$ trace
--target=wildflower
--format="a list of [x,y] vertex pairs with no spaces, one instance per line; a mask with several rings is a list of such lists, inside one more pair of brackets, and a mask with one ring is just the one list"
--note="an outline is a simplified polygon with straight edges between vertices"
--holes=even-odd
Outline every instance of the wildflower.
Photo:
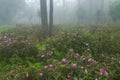
[[116,58],[112,57],[112,60],[116,60]]
[[29,77],[29,73],[27,71],[26,73],[26,77]]
[[52,68],[53,66],[54,65],[50,64],[49,67]]
[[52,50],[49,54],[49,56],[52,56],[53,54]]
[[87,51],[90,51],[90,48],[87,48]]
[[52,67],[48,69],[51,71],[53,71],[56,70]]
[[69,53],[73,53],[74,51],[75,50],[71,49],[70,48]]
[[85,46],[89,46],[89,43],[85,42],[84,43]]
[[105,71],[105,74],[108,75],[108,73],[109,72]]
[[41,58],[44,58],[45,56],[46,55],[41,55]]
[[83,70],[85,68],[82,66],[79,68]]
[[66,63],[67,61],[64,57],[62,60],[63,63]]
[[44,69],[47,69],[48,67],[49,66],[44,66]]
[[71,64],[72,67],[76,67],[78,65],[74,63],[75,64]]
[[66,77],[67,79],[71,79],[72,77],[69,73]]
[[97,80],[98,80],[98,78],[94,79]]
[[101,68],[99,69],[101,77],[103,74],[104,76],[105,70],[104,68],[103,68]]
[[88,73],[88,71],[89,70],[85,69],[85,73]]
[[79,58],[79,54],[77,52],[74,56],[74,58],[78,59]]
[[118,63],[120,64],[120,60]]
[[95,60],[91,58],[90,59],[89,57],[88,62],[95,62]]
[[39,76],[42,77],[45,75],[41,72],[40,74],[39,72]]
[[105,69],[106,69],[110,66],[107,65],[105,65]]

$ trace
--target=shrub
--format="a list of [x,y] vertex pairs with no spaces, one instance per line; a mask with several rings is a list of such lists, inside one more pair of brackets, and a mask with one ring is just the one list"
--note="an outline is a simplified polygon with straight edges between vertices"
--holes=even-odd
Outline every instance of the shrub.
[[[75,52],[82,53],[86,50],[89,50],[91,54],[93,54],[96,58],[99,57],[99,54],[113,54],[120,53],[120,45],[119,45],[120,43],[119,38],[120,38],[118,34],[119,34],[119,26],[114,26],[110,27],[112,26],[106,27],[104,26],[101,30],[97,30],[81,29],[81,28],[71,32],[61,32],[61,33],[54,36],[50,39],[48,39],[47,48],[48,49],[50,50],[52,48],[59,52],[64,53],[66,53],[70,48],[74,49]],[[61,54],[64,55],[66,54]]]
[[1,34],[0,37],[0,54],[1,58],[9,58],[13,55],[15,54],[19,55],[22,59],[25,59],[25,57],[34,56],[36,56],[38,52],[37,53],[37,48],[32,44],[31,43],[29,40],[19,40],[9,37],[9,35],[7,34]]
[[[22,62],[21,61],[19,58],[14,59],[19,62],[17,63],[14,63],[14,66],[7,66],[4,68],[9,69],[5,72],[8,74],[4,75],[0,75],[3,79],[7,78],[10,79],[15,80],[13,79],[25,80],[29,79],[30,80],[64,80],[81,80],[79,79],[86,80],[93,80],[97,79],[104,80],[113,80],[120,77],[118,73],[120,72],[120,56],[119,54],[113,55],[100,55],[103,60],[103,61],[96,60],[89,52],[90,51],[87,51],[81,54],[73,52],[75,51],[70,49],[66,54],[66,55],[61,58],[60,60],[56,58],[54,58],[54,54],[50,57],[43,57],[44,59],[40,62],[32,63],[28,61],[29,66],[23,66],[17,64]],[[44,60],[45,59],[48,61],[44,62]],[[12,60],[12,64],[14,62],[14,60]],[[50,53],[46,53],[46,55],[48,54]],[[3,69],[2,72],[4,69],[3,67]],[[15,58],[14,56],[13,58]],[[9,68],[6,68],[7,67]]]

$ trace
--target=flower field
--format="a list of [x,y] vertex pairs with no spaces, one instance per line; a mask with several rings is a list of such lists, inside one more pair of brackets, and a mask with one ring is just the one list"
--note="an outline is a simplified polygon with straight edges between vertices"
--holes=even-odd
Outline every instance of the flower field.
[[113,25],[98,25],[92,26],[94,25],[88,26],[64,27],[56,26],[54,32],[53,36],[48,37],[46,38],[42,38],[41,35],[41,30],[38,26],[20,27],[19,26],[8,28],[10,29],[5,29],[4,31],[0,31],[0,80],[120,80],[120,30],[120,26],[116,24],[111,24]]

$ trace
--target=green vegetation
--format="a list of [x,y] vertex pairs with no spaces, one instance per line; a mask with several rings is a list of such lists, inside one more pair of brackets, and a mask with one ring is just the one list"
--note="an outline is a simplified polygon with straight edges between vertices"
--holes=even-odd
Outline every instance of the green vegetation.
[[55,27],[53,36],[47,38],[43,38],[41,37],[40,28],[36,26],[22,27],[0,27],[1,28],[0,35],[0,80],[119,80],[120,78],[120,35],[119,37],[120,31],[120,26],[116,24],[111,24],[109,25],[97,25],[85,26],[77,27],[79,26],[69,27],[64,27],[60,26],[58,30],[58,26]]
[[120,21],[120,1],[118,0],[117,1],[116,0],[112,6],[111,4],[110,13],[110,14],[113,20],[116,21]]
[[7,30],[13,26],[5,25],[0,25],[0,32],[6,31]]

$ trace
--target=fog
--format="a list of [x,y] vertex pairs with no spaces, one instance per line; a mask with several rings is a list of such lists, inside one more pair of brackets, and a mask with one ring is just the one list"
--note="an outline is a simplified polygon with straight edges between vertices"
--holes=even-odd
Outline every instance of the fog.
[[[104,23],[104,22],[108,23],[112,21],[111,16],[109,10],[110,12],[110,6],[113,5],[116,0],[54,0],[54,24],[91,24]],[[7,0],[0,0],[0,24],[41,24],[40,7],[40,1],[38,0],[11,0],[11,2]],[[47,5],[48,9],[49,7],[49,2]],[[48,0],[47,0],[48,2],[50,1]],[[49,13],[49,8],[48,11]]]

